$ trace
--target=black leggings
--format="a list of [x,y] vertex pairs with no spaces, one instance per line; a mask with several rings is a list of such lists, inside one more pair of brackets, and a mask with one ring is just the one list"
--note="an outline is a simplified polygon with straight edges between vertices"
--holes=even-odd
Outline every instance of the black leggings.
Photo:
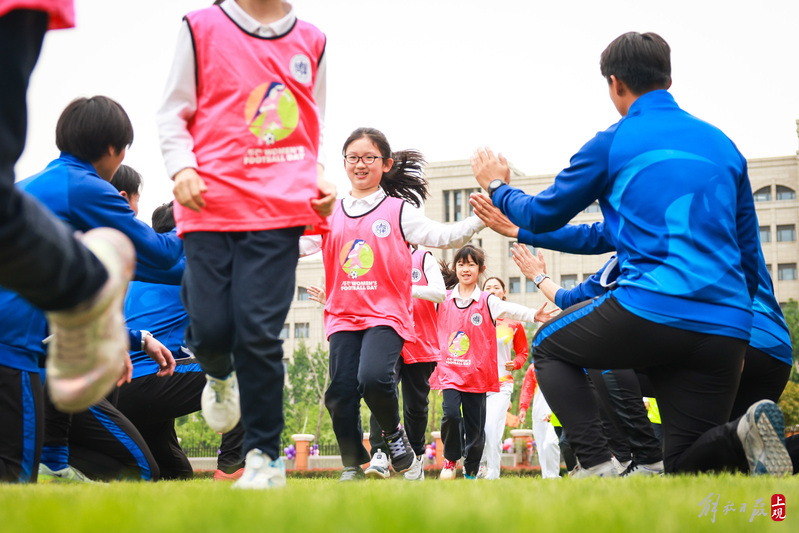
[[653,385],[663,419],[665,472],[698,472],[738,466],[743,451],[732,424],[728,423],[739,380],[747,344],[744,340],[683,330],[648,321],[624,309],[611,294],[573,306],[539,329],[533,341],[533,351],[539,383],[551,407],[562,423],[570,444],[585,468],[610,460],[607,442],[600,427],[598,410],[583,368],[624,368],[645,369]]

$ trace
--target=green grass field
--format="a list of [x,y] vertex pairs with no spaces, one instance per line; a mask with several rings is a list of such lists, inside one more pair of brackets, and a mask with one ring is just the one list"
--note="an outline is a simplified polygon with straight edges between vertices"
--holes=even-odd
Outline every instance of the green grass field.
[[[362,531],[389,532],[544,532],[548,533],[610,531],[653,532],[717,531],[730,532],[799,531],[799,477],[784,479],[724,475],[712,476],[625,479],[545,480],[538,478],[509,478],[492,482],[457,480],[445,483],[431,478],[422,483],[409,483],[399,478],[342,485],[328,479],[290,479],[287,488],[274,491],[239,491],[204,478],[188,482],[116,483],[105,485],[0,485],[0,532],[109,532],[113,533],[294,531],[300,533],[323,531],[341,532]],[[786,496],[786,520],[776,523],[770,519],[771,495],[777,493]],[[704,505],[700,505],[710,494],[719,499],[713,523],[711,509],[703,516]],[[752,516],[759,497],[766,516]],[[723,512],[729,501],[736,511]]]

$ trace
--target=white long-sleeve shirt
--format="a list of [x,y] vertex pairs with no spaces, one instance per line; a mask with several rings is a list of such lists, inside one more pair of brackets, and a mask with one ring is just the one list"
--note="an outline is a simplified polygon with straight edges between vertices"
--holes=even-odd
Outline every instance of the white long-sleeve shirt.
[[[477,216],[472,215],[461,221],[449,224],[441,223],[430,219],[408,205],[402,211],[400,222],[402,231],[408,243],[435,248],[454,248],[462,246],[476,233],[486,227]],[[356,217],[365,214],[374,208],[386,197],[386,193],[381,189],[374,193],[358,200],[349,194],[341,199],[343,209],[348,216]],[[322,237],[314,234],[314,236],[303,236],[300,241],[300,250],[301,256],[307,256],[321,251]]]
[[[188,123],[197,111],[197,95],[194,46],[188,24],[184,19],[179,32],[177,46],[166,85],[163,102],[157,114],[157,119],[161,148],[168,174],[171,178],[184,168],[197,168],[197,161],[193,151],[194,141],[188,129]],[[290,31],[297,19],[294,9],[289,3],[283,2],[283,6],[287,13],[283,18],[269,24],[262,24],[247,13],[233,0],[226,0],[219,5],[231,19],[244,30],[255,35],[270,37],[280,36]],[[326,87],[326,52],[319,63],[313,93],[318,110],[320,130],[319,152],[317,162],[324,167],[324,152],[323,148]]]
[[436,303],[442,303],[446,297],[446,286],[439,267],[434,257],[430,254],[425,254],[423,264],[423,269],[429,285],[412,285],[412,297],[423,299]]
[[[494,295],[489,293],[487,300],[487,304],[494,320],[501,318],[508,318],[524,322],[535,323],[535,318],[536,310],[522,305],[502,300]],[[471,294],[465,297],[459,294],[459,289],[460,285],[456,285],[452,291],[451,296],[455,301],[456,306],[462,309],[468,306],[472,301],[476,301],[479,297],[481,290],[476,286]]]

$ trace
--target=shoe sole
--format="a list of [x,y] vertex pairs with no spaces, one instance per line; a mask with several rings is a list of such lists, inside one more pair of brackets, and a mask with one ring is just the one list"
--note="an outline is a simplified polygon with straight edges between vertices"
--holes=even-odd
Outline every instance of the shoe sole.
[[364,473],[367,478],[374,479],[388,479],[390,476],[390,472],[386,469],[385,473],[381,472],[377,469],[367,468]]
[[746,434],[744,446],[751,474],[755,476],[766,475],[781,477],[791,474],[794,469],[789,455],[785,447],[784,434],[784,418],[782,412],[776,404],[766,400],[757,403],[752,415],[747,414],[750,430]]
[[[133,277],[136,255],[134,246],[124,234],[109,228],[98,228],[90,231],[82,239],[84,245],[99,258],[108,272],[109,279],[116,278],[116,286],[111,289],[108,294],[100,295],[101,301],[94,304],[96,308],[84,316],[75,317],[61,312],[47,314],[51,329],[55,333],[58,328],[86,327],[105,314],[108,309],[114,309],[120,331],[124,328],[123,305],[128,283]],[[109,357],[101,363],[93,365],[88,372],[81,372],[76,375],[65,375],[58,357],[52,355],[53,345],[48,348],[47,369],[46,378],[51,401],[61,411],[67,413],[75,413],[84,411],[101,400],[112,390],[124,371],[125,360],[128,356],[127,334],[121,333],[122,342],[120,350],[115,357]],[[109,263],[101,258],[110,251],[116,255],[118,271],[109,271]]]

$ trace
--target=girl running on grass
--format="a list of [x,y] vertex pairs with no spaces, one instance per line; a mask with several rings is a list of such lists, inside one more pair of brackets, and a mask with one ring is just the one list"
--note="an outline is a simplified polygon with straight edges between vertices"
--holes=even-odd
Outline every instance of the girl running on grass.
[[[394,370],[405,341],[413,342],[416,338],[411,317],[411,278],[412,262],[407,243],[435,247],[460,246],[485,226],[474,215],[456,224],[446,225],[433,221],[414,210],[427,196],[427,183],[422,176],[423,156],[415,151],[392,152],[384,133],[370,128],[361,128],[354,131],[343,145],[344,166],[352,185],[350,193],[338,201],[329,222],[329,231],[321,236],[305,237],[302,247],[305,255],[322,249],[326,275],[325,329],[330,343],[330,364],[331,382],[325,396],[344,465],[341,481],[350,481],[365,477],[360,465],[370,461],[370,456],[363,445],[359,405],[362,397],[380,426],[394,471],[404,472],[410,469],[418,459],[400,422],[397,390],[394,384]],[[358,258],[352,257],[357,242]]]
[[485,443],[486,393],[498,393],[500,389],[496,358],[497,352],[496,318],[509,318],[525,322],[546,322],[558,311],[545,312],[546,302],[538,311],[505,301],[488,292],[481,291],[478,286],[479,277],[485,271],[485,253],[477,247],[466,245],[455,254],[451,268],[443,264],[442,273],[449,290],[446,300],[438,308],[439,345],[441,353],[437,370],[438,384],[443,391],[443,416],[441,424],[441,433],[444,446],[444,464],[440,476],[442,480],[455,479],[455,461],[464,456],[464,474],[467,479],[475,479]]
[[[514,320],[500,318],[496,320],[497,356],[497,367],[499,382],[499,392],[487,392],[486,399],[485,445],[480,468],[486,479],[498,479],[500,475],[500,468],[502,437],[506,423],[506,414],[510,405],[514,385],[512,371],[521,369],[528,356],[529,351],[527,338],[523,324]],[[492,294],[501,300],[506,301],[506,291],[504,282],[499,277],[490,277],[484,282],[483,291]],[[512,356],[511,348],[516,356]]]

